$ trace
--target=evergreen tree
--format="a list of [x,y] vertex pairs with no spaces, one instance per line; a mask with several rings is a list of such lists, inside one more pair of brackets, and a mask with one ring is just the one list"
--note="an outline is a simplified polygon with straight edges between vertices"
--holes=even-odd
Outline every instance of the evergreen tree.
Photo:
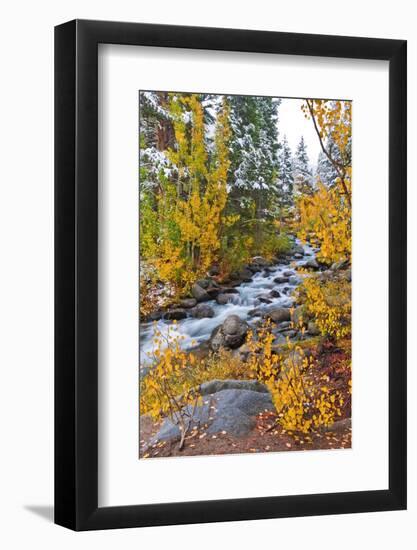
[[278,160],[277,155],[278,151],[277,126],[278,115],[277,111],[279,100],[267,97],[241,96],[231,96],[229,100],[231,107],[231,123],[232,131],[231,154],[232,160],[230,184],[244,190],[251,191],[272,189],[277,183],[278,167]]
[[141,92],[139,97],[140,105],[140,251],[142,259],[146,261],[160,281],[168,281],[173,285],[172,292],[187,288],[215,262],[227,273],[239,268],[252,256],[261,254],[271,258],[288,243],[282,234],[281,223],[284,204],[279,175],[278,108],[281,100],[277,98],[167,92]]
[[230,120],[232,129],[231,150],[231,166],[229,174],[229,188],[231,213],[238,211],[241,219],[241,225],[249,232],[256,235],[256,239],[260,239],[264,224],[270,219],[271,215],[277,208],[279,188],[278,175],[279,171],[278,152],[279,148],[277,127],[279,99],[267,97],[243,96],[231,96],[229,100],[231,108]]
[[[334,166],[326,154],[321,150],[318,157],[317,166],[317,176],[320,181],[328,187],[332,187],[336,178],[339,176]],[[326,149],[332,158],[337,162],[341,162],[340,153],[336,145],[331,137],[329,137],[326,143]]]
[[293,203],[294,181],[293,166],[293,162],[291,150],[288,144],[287,137],[284,135],[282,144],[279,155],[279,169],[280,191],[281,200],[284,205],[290,205]]
[[313,178],[307,151],[307,146],[302,135],[300,141],[297,147],[293,164],[294,186],[294,192],[297,194],[310,194],[314,191],[313,184]]

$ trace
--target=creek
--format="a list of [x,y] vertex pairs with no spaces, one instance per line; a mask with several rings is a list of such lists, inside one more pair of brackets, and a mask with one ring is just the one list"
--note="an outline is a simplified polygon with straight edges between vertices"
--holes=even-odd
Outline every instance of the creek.
[[[212,308],[214,312],[214,317],[198,319],[189,314],[187,318],[177,321],[174,328],[171,321],[158,320],[156,326],[163,336],[167,336],[169,327],[171,327],[170,336],[179,337],[183,348],[188,349],[207,341],[216,327],[222,324],[229,315],[237,315],[251,325],[260,319],[259,315],[249,314],[253,310],[259,308],[264,312],[276,308],[287,308],[292,306],[294,300],[292,296],[295,289],[301,282],[303,275],[297,272],[294,267],[303,265],[306,261],[315,258],[315,250],[308,244],[303,245],[298,239],[295,244],[302,247],[304,251],[303,257],[288,256],[288,260],[277,263],[253,275],[252,281],[242,283],[234,288],[238,292],[233,295],[229,303],[221,305],[214,300],[203,302]],[[140,334],[140,349],[141,365],[147,364],[147,354],[151,352],[153,345],[154,323],[141,323]],[[294,273],[290,277],[290,281],[280,282],[274,280],[280,277],[289,278],[283,274],[290,271]],[[259,298],[267,295],[270,303],[263,303]],[[273,297],[269,294],[272,290],[278,291],[279,296]]]

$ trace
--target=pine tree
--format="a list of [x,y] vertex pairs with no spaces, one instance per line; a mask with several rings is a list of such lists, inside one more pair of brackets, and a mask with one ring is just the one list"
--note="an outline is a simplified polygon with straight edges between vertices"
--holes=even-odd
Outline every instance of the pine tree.
[[285,205],[291,205],[293,202],[294,182],[293,163],[292,154],[287,139],[288,138],[284,135],[279,155],[279,170],[280,192],[281,201]]
[[278,160],[277,156],[278,150],[277,127],[279,99],[265,97],[243,96],[231,96],[229,100],[231,107],[231,123],[232,131],[231,154],[232,162],[230,184],[242,190],[250,191],[271,189],[277,184],[278,166]]
[[302,135],[300,141],[297,147],[293,164],[294,184],[294,193],[298,195],[303,194],[311,194],[313,191],[313,178],[307,151],[307,146]]
[[232,129],[231,148],[231,167],[229,173],[229,210],[231,214],[239,213],[242,230],[240,237],[244,238],[245,232],[249,235],[255,236],[253,241],[261,243],[265,225],[270,221],[278,206],[279,192],[279,184],[278,180],[279,168],[278,153],[279,147],[277,130],[279,99],[267,97],[245,96],[230,96],[229,100],[231,108],[230,120]]
[[262,213],[278,190],[278,174],[279,170],[278,153],[279,146],[277,128],[279,100],[267,97],[233,96],[229,98],[231,109],[230,121],[232,130],[231,151],[231,166],[229,178],[229,184],[232,194],[242,207],[255,207],[255,215],[262,217]]
[[216,262],[224,275],[240,268],[251,256],[259,254],[272,257],[289,244],[281,233],[283,205],[282,187],[279,176],[278,107],[281,100],[277,98],[167,92],[140,92],[140,255],[154,279],[170,284],[170,292],[182,292]]
[[[329,187],[333,186],[338,174],[334,166],[326,154],[321,150],[318,157],[317,166],[317,175],[318,179],[324,184]],[[330,136],[327,140],[325,147],[328,152],[332,158],[336,160],[337,162],[341,162],[340,153],[335,143]]]

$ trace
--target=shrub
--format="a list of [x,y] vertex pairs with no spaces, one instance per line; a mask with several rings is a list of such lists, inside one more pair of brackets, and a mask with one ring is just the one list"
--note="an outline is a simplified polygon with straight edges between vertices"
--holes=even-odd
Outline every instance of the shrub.
[[153,343],[153,351],[147,355],[151,361],[149,372],[142,380],[140,388],[140,414],[150,414],[154,420],[159,420],[165,417],[170,417],[171,421],[179,426],[181,433],[180,449],[182,448],[185,437],[189,430],[195,409],[200,401],[199,387],[202,383],[215,379],[243,379],[249,377],[248,365],[231,351],[221,348],[218,352],[199,358],[195,352],[189,352],[181,349],[182,338],[176,332],[175,320],[168,328],[168,334],[164,336],[155,324]]
[[266,224],[262,232],[254,242],[253,254],[259,254],[269,259],[271,259],[278,255],[288,253],[291,248],[291,242],[286,234],[278,231],[274,223],[270,224]]
[[314,368],[314,360],[306,358],[301,348],[296,348],[283,363],[277,380],[269,386],[275,408],[281,425],[286,431],[306,433],[318,428],[331,425],[341,413],[340,408],[343,404],[343,400],[339,392],[331,393],[328,387],[324,385],[317,388],[312,378],[308,376],[309,369]]
[[152,364],[149,372],[141,382],[140,393],[140,406],[141,414],[149,413],[155,420],[167,416],[171,418],[172,422],[178,425],[181,433],[180,449],[182,448],[186,435],[190,427],[194,411],[199,401],[198,389],[192,368],[188,368],[195,362],[194,356],[183,351],[180,346],[181,339],[175,332],[175,322],[168,329],[168,335],[163,335],[156,327],[154,333],[154,349],[149,355],[152,360]]
[[248,334],[247,344],[251,352],[249,363],[251,374],[268,387],[278,416],[278,422],[286,431],[306,433],[318,428],[332,424],[341,413],[340,408],[343,404],[343,399],[339,392],[331,392],[327,386],[323,385],[318,387],[310,373],[316,366],[312,357],[307,358],[302,348],[293,344],[287,339],[288,354],[277,353],[272,344],[274,338],[270,325],[267,321],[256,333],[252,332]]
[[152,297],[151,290],[151,286],[150,282],[146,281],[144,277],[140,277],[139,284],[140,306],[139,304],[140,316],[142,318],[146,318],[156,307],[156,301]]
[[247,379],[250,375],[249,365],[245,362],[234,352],[221,347],[216,353],[210,353],[205,357],[196,362],[194,369],[195,376],[199,381],[200,384],[215,379]]
[[149,372],[141,382],[140,395],[140,406],[141,414],[149,413],[156,420],[167,416],[180,427],[181,435],[180,448],[182,448],[186,435],[190,428],[193,415],[196,407],[200,402],[199,388],[202,383],[215,379],[239,379],[255,378],[268,387],[277,413],[279,423],[286,431],[305,433],[332,424],[341,413],[343,400],[339,392],[333,392],[325,385],[318,386],[313,376],[316,365],[314,359],[306,357],[302,347],[294,344],[287,338],[287,349],[279,352],[273,344],[274,338],[270,322],[266,321],[257,331],[249,331],[246,343],[249,354],[247,361],[243,361],[236,353],[222,348],[217,352],[198,359],[196,353],[182,350],[180,346],[181,338],[175,333],[175,322],[169,328],[167,337],[155,327],[154,349],[150,356],[152,364]]
[[348,281],[340,279],[334,279],[326,281],[321,281],[315,277],[306,277],[297,292],[298,300],[303,300],[308,313],[313,317],[322,335],[335,339],[338,339],[350,334],[351,330],[351,286]]
[[253,237],[239,234],[238,230],[234,230],[231,234],[223,237],[219,261],[221,271],[224,276],[228,276],[231,272],[239,270],[245,263],[247,263],[250,257],[253,244]]
[[248,332],[246,344],[247,344],[250,354],[248,358],[248,364],[251,378],[256,378],[261,382],[267,384],[272,383],[278,375],[282,358],[277,352],[276,354],[272,344],[275,338],[271,331],[271,321],[268,319],[256,332],[252,331]]

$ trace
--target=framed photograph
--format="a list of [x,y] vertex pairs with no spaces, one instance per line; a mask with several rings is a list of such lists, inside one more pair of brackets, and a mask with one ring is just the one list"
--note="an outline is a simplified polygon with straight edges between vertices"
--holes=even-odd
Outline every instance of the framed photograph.
[[55,523],[76,530],[86,530],[406,509],[406,41],[394,40],[76,20],[55,28],[55,253],[56,261],[55,400]]

